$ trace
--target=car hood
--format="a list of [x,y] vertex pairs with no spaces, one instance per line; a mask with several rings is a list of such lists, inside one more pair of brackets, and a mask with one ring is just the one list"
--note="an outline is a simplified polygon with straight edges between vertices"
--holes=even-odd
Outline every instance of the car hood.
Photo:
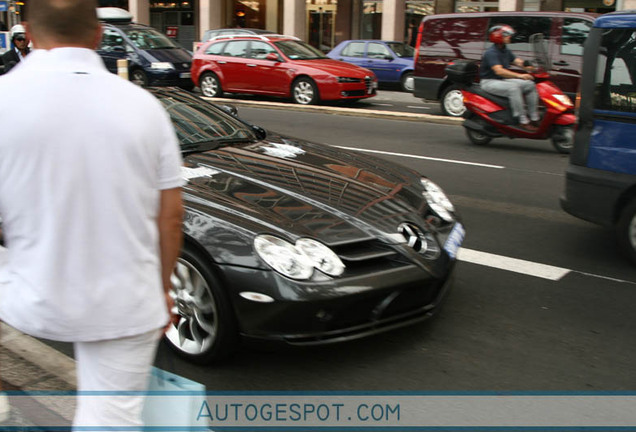
[[422,194],[419,174],[381,159],[328,146],[273,135],[260,142],[224,147],[216,150],[190,155],[185,158],[184,175],[189,181],[184,188],[186,202],[201,208],[208,206],[209,211],[225,213],[235,220],[241,219],[240,225],[255,231],[277,233],[288,236],[311,237],[330,245],[373,238],[394,244],[404,240],[396,236],[398,225],[406,221],[423,225],[428,206]]
[[187,50],[180,48],[174,48],[170,49],[150,49],[144,50],[145,52],[154,58],[159,62],[182,63],[189,63],[192,61],[192,57]]
[[336,76],[351,77],[358,77],[363,78],[366,76],[374,76],[373,72],[365,68],[337,60],[331,59],[318,59],[314,60],[295,60],[294,64],[316,69]]

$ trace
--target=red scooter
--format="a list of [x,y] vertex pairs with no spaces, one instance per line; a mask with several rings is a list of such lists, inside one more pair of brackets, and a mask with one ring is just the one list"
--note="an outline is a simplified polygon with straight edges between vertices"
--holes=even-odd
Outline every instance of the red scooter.
[[550,81],[549,64],[543,45],[542,35],[534,35],[530,38],[534,48],[537,69],[533,73],[539,98],[539,108],[540,120],[536,131],[529,131],[522,128],[512,116],[508,99],[486,92],[474,81],[478,73],[478,65],[474,62],[456,62],[447,66],[446,70],[449,80],[461,85],[461,89],[467,110],[464,114],[465,121],[463,125],[471,142],[477,145],[487,145],[493,138],[504,136],[511,138],[550,139],[559,153],[570,153],[573,143],[576,118],[571,100],[555,84]]

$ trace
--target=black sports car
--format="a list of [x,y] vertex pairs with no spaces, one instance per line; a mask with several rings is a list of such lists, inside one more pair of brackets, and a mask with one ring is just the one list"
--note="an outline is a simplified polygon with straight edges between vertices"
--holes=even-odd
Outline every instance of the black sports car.
[[374,157],[274,134],[240,120],[230,108],[216,106],[177,89],[151,89],[172,117],[184,154],[183,176],[189,181],[183,190],[186,209],[184,224],[185,244],[173,278],[174,296],[182,320],[165,334],[169,343],[182,355],[195,362],[212,362],[230,353],[239,336],[304,345],[332,343],[366,336],[417,322],[433,315],[449,287],[456,254],[465,234],[450,201],[437,185],[410,169]]

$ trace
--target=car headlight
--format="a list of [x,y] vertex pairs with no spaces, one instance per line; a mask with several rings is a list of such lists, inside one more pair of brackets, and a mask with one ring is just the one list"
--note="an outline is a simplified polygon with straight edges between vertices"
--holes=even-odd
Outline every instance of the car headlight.
[[337,80],[340,83],[357,83],[361,81],[359,78],[343,77],[338,77]]
[[295,245],[272,235],[258,235],[254,241],[254,247],[259,256],[271,267],[276,271],[287,277],[294,279],[309,279],[312,275],[315,268],[331,276],[339,276],[344,272],[345,266],[334,252],[326,246],[314,240],[308,239],[299,239]]
[[151,63],[151,69],[166,70],[175,69],[174,65],[172,63],[168,62],[155,62]]
[[440,217],[446,221],[450,222],[454,220],[453,212],[455,212],[455,208],[442,189],[432,181],[431,181],[422,177],[421,182],[425,189],[426,190],[422,193],[428,203],[430,208]]

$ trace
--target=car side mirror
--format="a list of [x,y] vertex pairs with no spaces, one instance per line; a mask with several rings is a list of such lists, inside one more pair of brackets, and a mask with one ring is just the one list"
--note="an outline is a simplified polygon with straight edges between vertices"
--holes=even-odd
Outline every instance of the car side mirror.
[[394,57],[390,55],[385,55],[385,59],[389,61],[393,61],[394,59]]
[[268,53],[265,58],[265,59],[270,61],[274,61],[278,62],[279,60],[279,56],[275,53]]

